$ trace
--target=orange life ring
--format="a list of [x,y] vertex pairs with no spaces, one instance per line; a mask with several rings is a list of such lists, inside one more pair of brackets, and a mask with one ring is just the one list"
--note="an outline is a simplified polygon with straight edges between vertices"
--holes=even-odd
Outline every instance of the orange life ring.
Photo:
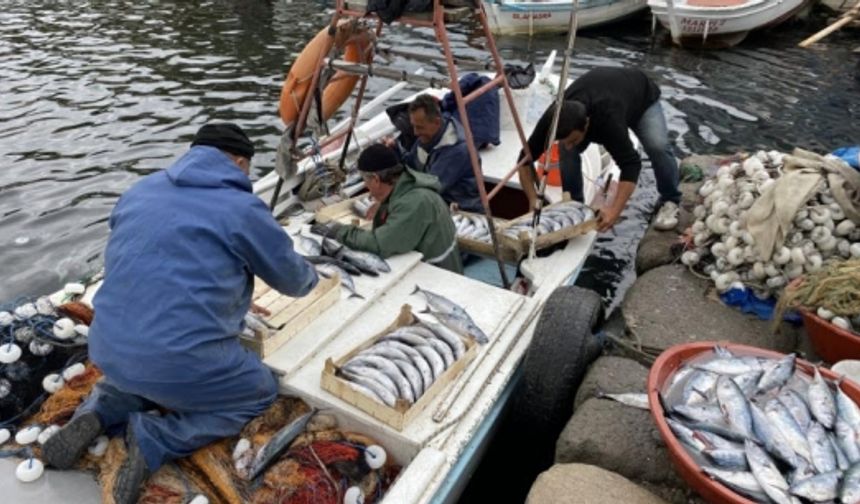
[[[334,37],[330,36],[328,26],[322,29],[305,47],[293,64],[283,84],[279,104],[279,113],[284,124],[288,126],[298,120],[302,105],[311,83],[312,77],[321,55],[326,56],[333,47],[338,51],[343,53],[343,60],[355,63],[370,63],[373,56],[370,46],[372,36],[368,28],[356,20],[350,19],[339,23]],[[322,108],[323,118],[327,120],[340,108],[350,95],[360,76],[339,71],[327,82],[322,94]]]

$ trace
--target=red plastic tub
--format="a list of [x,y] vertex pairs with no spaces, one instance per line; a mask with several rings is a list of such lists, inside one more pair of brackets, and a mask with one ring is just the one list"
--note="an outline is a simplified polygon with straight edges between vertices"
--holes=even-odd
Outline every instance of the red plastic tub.
[[[687,361],[703,353],[711,351],[717,343],[737,354],[746,355],[755,355],[777,359],[785,356],[783,354],[745,345],[739,345],[723,342],[702,342],[674,346],[662,353],[651,367],[648,378],[647,388],[651,412],[660,434],[667,446],[670,458],[682,478],[710,504],[755,504],[707,476],[687,452],[681,443],[674,435],[668,426],[658,394],[676,371]],[[854,401],[860,403],[860,386],[846,379],[840,387]],[[814,373],[813,367],[810,363],[798,359],[796,368],[812,376]],[[826,378],[835,380],[839,377],[829,370],[820,367],[821,374]]]
[[799,309],[803,319],[805,328],[815,351],[825,361],[832,363],[847,359],[860,359],[860,337],[849,331],[836,326],[807,309]]

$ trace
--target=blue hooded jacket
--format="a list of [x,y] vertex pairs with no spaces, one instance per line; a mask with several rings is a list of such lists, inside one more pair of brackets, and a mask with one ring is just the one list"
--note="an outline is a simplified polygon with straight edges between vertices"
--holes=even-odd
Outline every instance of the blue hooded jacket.
[[440,194],[447,204],[456,202],[461,210],[484,213],[482,207],[462,127],[456,119],[444,117],[440,130],[429,145],[422,145],[420,140],[415,142],[404,160],[407,165],[417,171],[433,174],[439,179],[441,186]]
[[194,384],[197,391],[207,391],[229,401],[255,395],[253,391],[236,386],[259,374],[262,366],[258,357],[241,346],[237,337],[243,327],[243,319],[250,306],[255,274],[281,293],[293,296],[306,295],[318,281],[315,269],[293,250],[292,242],[261,200],[253,194],[250,180],[227,155],[214,147],[195,146],[166,170],[147,176],[122,195],[110,218],[111,234],[105,252],[105,280],[94,299],[95,316],[89,335],[89,355],[113,384],[126,391],[156,400],[162,393],[174,398],[176,385]]

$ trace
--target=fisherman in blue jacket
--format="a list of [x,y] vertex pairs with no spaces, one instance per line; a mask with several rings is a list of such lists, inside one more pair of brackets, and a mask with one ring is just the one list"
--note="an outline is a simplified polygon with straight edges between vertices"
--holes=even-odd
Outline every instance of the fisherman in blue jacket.
[[416,139],[409,153],[404,156],[404,161],[407,166],[417,171],[433,174],[439,179],[441,186],[440,194],[447,204],[456,203],[461,210],[476,212],[483,212],[475,179],[462,127],[454,118],[443,116],[436,99],[427,94],[420,94],[409,104],[409,116]]
[[111,235],[105,253],[105,280],[94,299],[95,317],[89,333],[89,357],[105,375],[68,423],[42,447],[46,463],[61,469],[72,467],[95,438],[104,431],[117,431],[126,425],[128,457],[121,466],[112,492],[118,504],[137,502],[142,483],[165,462],[188,455],[208,443],[237,434],[246,423],[263,412],[277,395],[277,382],[258,357],[241,346],[238,338],[251,303],[255,275],[283,294],[302,297],[314,288],[318,280],[315,269],[294,251],[291,240],[258,197],[253,194],[248,172],[255,147],[236,124],[207,124],[198,131],[189,151],[166,170],[147,176],[122,195],[110,218]]

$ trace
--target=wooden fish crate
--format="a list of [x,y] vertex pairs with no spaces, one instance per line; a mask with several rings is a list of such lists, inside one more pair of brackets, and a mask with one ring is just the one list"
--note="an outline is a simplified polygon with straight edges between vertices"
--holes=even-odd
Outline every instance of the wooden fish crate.
[[280,329],[274,330],[267,335],[256,333],[254,338],[241,337],[241,341],[245,346],[258,354],[262,358],[268,357],[316,319],[321,314],[340,299],[340,279],[337,274],[330,278],[324,278],[320,275],[318,284],[307,296],[295,298],[284,295],[266,285],[262,280],[256,279],[253,297],[254,303],[270,312],[270,315],[262,318],[269,324]]
[[351,387],[348,382],[337,376],[337,370],[358,353],[368,348],[392,331],[403,326],[412,325],[416,320],[410,305],[404,304],[396,320],[384,330],[336,361],[330,358],[326,359],[321,377],[321,388],[390,426],[400,431],[408,424],[428,408],[435,398],[449,385],[455,381],[457,377],[475,357],[478,351],[478,344],[469,338],[460,337],[466,346],[466,352],[446,370],[416,402],[411,405],[403,399],[398,399],[393,408],[374,399]]
[[354,202],[367,196],[363,193],[362,195],[347,199],[341,201],[333,204],[324,206],[315,212],[315,218],[316,222],[324,224],[333,221],[341,224],[354,225],[364,228],[369,228],[373,222],[360,217],[353,211],[352,206]]
[[[469,252],[480,255],[491,257],[495,256],[492,241],[486,242],[459,236],[458,234],[457,239],[459,248],[461,252]],[[502,260],[509,262],[516,262],[521,256],[518,249],[517,250],[506,247],[500,244]],[[493,219],[497,232],[499,227],[509,222],[504,219],[495,218]],[[471,216],[477,216],[485,220],[485,215],[462,211],[456,211],[457,214]]]
[[[597,218],[592,218],[574,226],[564,228],[537,236],[535,243],[535,249],[540,250],[581,235],[597,229]],[[530,222],[533,217],[533,211],[516,219],[511,220],[497,228],[497,236],[500,243],[506,248],[514,250],[523,256],[529,252],[531,237],[531,231],[521,231],[517,238],[505,234],[505,230],[518,223],[525,221]],[[548,205],[542,209],[547,210],[569,202],[568,201]]]

